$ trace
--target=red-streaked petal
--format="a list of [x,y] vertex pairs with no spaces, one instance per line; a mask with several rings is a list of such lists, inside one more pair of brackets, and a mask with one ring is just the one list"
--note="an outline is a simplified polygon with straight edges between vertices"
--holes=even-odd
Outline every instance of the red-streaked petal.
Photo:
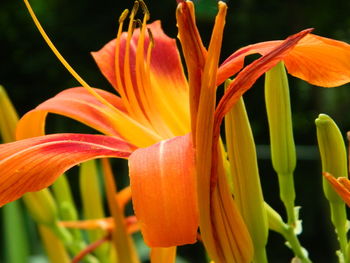
[[42,103],[38,107],[24,115],[20,120],[17,126],[16,138],[21,139],[44,135],[46,117],[49,112],[66,116],[79,121],[105,134],[124,138],[126,140],[135,145],[142,146],[150,145],[161,139],[153,131],[141,125],[126,114],[125,110],[120,98],[108,92],[98,89],[93,89],[111,104],[111,107],[102,103],[87,91],[83,88],[72,88],[64,91],[52,98]]
[[244,65],[244,61],[245,57],[249,55],[258,53],[259,54],[263,54],[267,53],[282,41],[270,41],[268,42],[263,42],[246,46],[236,51],[225,60],[220,66],[218,70],[217,81],[217,85],[219,85],[242,69]]
[[189,134],[164,141],[146,148],[136,150],[129,158],[129,166],[130,182],[132,193],[132,199],[136,216],[139,222],[146,244],[152,247],[167,247],[192,243],[196,242],[198,223],[198,215],[196,197],[194,155],[191,140],[191,135]]
[[58,176],[73,166],[84,161],[96,158],[108,157],[127,158],[135,147],[115,137],[98,135],[74,134],[56,134],[37,137],[0,145],[0,169],[1,173],[0,180],[0,206],[19,198],[26,192],[37,191],[47,187],[53,183]]
[[178,38],[180,39],[183,52],[187,67],[189,81],[190,93],[190,100],[192,128],[193,135],[195,133],[196,127],[196,117],[198,109],[201,87],[202,73],[204,69],[205,62],[207,54],[207,51],[203,45],[198,29],[195,22],[195,17],[194,6],[192,2],[188,1],[187,2],[183,1],[178,6],[176,12],[177,25],[179,30]]
[[280,61],[284,59],[288,54],[297,44],[301,39],[312,31],[308,29],[291,36],[282,42],[272,50],[243,69],[229,86],[226,91],[224,95],[217,106],[215,114],[214,135],[218,140],[219,135],[220,125],[224,116],[233,106],[237,101],[255,82],[259,77],[274,66]]
[[[54,113],[75,119],[105,134],[116,136],[120,135],[113,125],[113,111],[107,106],[103,104],[86,90],[85,88],[79,87],[65,90],[48,100],[42,103],[33,110],[27,113],[21,120],[18,126],[17,133],[17,138],[21,139],[25,137],[30,137],[39,136],[44,134],[44,124],[47,113]],[[122,101],[119,97],[108,92],[98,89],[94,89],[94,90],[116,108],[123,112],[125,111]],[[31,127],[36,128],[29,131],[27,127]],[[21,131],[29,135],[21,135]]]
[[[332,87],[342,85],[350,81],[350,45],[344,42],[318,36],[313,34],[309,34],[300,41],[289,53],[283,60],[287,68],[289,74],[302,79],[314,85],[325,87]],[[247,46],[240,49],[233,54],[222,63],[219,70],[217,84],[221,84],[228,78],[235,74],[243,67],[244,59],[247,55],[258,53],[264,55],[268,53],[283,41],[268,41]]]

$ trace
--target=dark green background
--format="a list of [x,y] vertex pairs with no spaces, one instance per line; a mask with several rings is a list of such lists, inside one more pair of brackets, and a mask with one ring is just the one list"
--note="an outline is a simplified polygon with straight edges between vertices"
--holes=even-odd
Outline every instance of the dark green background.
[[[349,108],[350,92],[347,86],[336,89],[325,89],[312,86],[290,77],[295,138],[296,143],[307,148],[298,147],[299,160],[295,175],[297,197],[296,204],[302,206],[301,214],[304,230],[301,236],[301,242],[309,251],[314,262],[337,262],[334,253],[337,245],[329,222],[328,207],[322,193],[319,157],[317,153],[314,120],[320,112],[330,114],[339,125],[344,134],[350,127]],[[21,0],[0,0],[0,83],[6,88],[20,115],[64,89],[78,85],[50,51],[35,28]],[[303,29],[313,27],[315,34],[350,42],[350,0],[287,0],[237,0],[227,2],[229,7],[222,53],[222,60],[239,47],[257,42],[284,38]],[[46,31],[63,55],[90,85],[112,91],[108,83],[99,72],[89,53],[97,50],[116,35],[118,18],[123,9],[132,7],[133,1],[81,0],[31,0],[32,5]],[[272,169],[265,146],[269,143],[266,116],[264,107],[263,82],[261,79],[246,96],[246,102],[258,148],[260,171],[266,200],[283,215],[284,211],[278,198],[277,180]],[[148,4],[152,20],[161,19],[166,33],[173,37],[177,34],[175,16],[176,0],[155,1],[149,0]],[[216,9],[216,1],[208,0],[198,1],[198,24],[205,43],[208,43]],[[271,262],[287,262],[291,255],[280,236],[271,232],[268,253]],[[78,129],[76,125],[61,118],[54,118],[49,121],[48,131],[74,131]],[[194,251],[187,247],[179,250],[186,257],[191,258],[189,262],[204,262],[193,255]]]

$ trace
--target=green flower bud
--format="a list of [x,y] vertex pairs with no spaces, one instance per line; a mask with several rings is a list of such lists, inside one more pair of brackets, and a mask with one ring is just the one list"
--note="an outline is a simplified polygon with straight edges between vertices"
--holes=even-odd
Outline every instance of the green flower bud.
[[288,221],[290,225],[296,225],[297,219],[294,212],[294,205],[295,195],[293,174],[296,164],[296,153],[293,135],[291,111],[288,80],[284,65],[281,61],[280,63],[266,73],[265,84],[265,98],[267,114],[269,126],[270,137],[271,157],[273,166],[278,175],[280,191],[280,196],[286,208],[288,217]]
[[254,140],[247,114],[244,105],[243,98],[242,97],[225,117],[226,139],[228,154],[231,170],[234,197],[250,233],[254,245],[255,257],[254,262],[267,262],[266,257],[265,250],[268,234],[268,222],[262,192],[257,163],[257,158]]
[[[346,150],[343,138],[339,129],[334,121],[328,116],[324,114],[320,114],[318,118],[315,121],[317,129],[317,136],[322,165],[322,171],[327,172],[336,177],[347,177],[347,165]],[[348,262],[347,245],[347,219],[345,205],[341,198],[337,194],[325,178],[323,178],[323,187],[325,195],[329,202],[332,222],[336,230],[336,232],[340,246],[339,257],[343,258],[344,262]]]
[[265,84],[265,99],[269,125],[271,152],[273,166],[278,174],[289,174],[293,173],[296,165],[296,153],[293,135],[290,100],[289,95],[289,86],[284,64],[281,62],[266,73]]
[[[324,114],[320,114],[318,118],[315,121],[317,129],[317,136],[319,148],[322,164],[322,171],[327,172],[331,174],[335,177],[347,177],[347,164],[346,149],[342,134],[334,121],[328,116]],[[336,202],[343,202],[333,189],[329,183],[323,178],[323,184],[324,190],[326,197],[329,201]]]
[[23,199],[26,205],[28,210],[35,221],[38,223],[50,226],[55,225],[58,220],[58,213],[56,203],[48,189],[44,189],[40,191],[28,193],[23,196]]

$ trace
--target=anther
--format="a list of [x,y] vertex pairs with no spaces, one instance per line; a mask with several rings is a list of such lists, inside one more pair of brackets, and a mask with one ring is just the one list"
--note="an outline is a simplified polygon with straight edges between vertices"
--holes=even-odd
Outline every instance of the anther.
[[124,21],[127,17],[129,13],[129,10],[127,9],[125,9],[122,13],[119,18],[119,23],[123,23]]
[[136,1],[135,0],[134,5],[131,12],[130,16],[131,20],[133,16],[135,16],[139,8],[140,3],[138,2],[140,1]]
[[132,23],[132,31],[131,32],[133,33],[135,29],[136,28],[138,23],[137,20],[133,20]]
[[150,15],[150,13],[147,6],[143,0],[139,0],[141,7],[142,10],[144,15],[145,15],[147,21],[148,19],[149,21]]
[[155,45],[154,37],[153,36],[152,32],[148,27],[147,29],[148,33],[151,47],[153,48]]
[[137,27],[138,25],[141,29],[142,25],[142,21],[139,19],[135,19],[134,21]]

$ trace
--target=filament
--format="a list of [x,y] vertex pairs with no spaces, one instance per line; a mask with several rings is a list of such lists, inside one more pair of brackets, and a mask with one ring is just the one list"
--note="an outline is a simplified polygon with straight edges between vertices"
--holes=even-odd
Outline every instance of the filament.
[[101,96],[95,91],[93,90],[91,86],[86,83],[80,76],[70,65],[64,58],[57,49],[52,42],[44,30],[36,16],[28,0],[24,0],[24,2],[28,10],[30,15],[34,22],[37,28],[47,44],[59,60],[69,72],[86,90],[103,104],[106,105],[114,110],[115,110],[114,106],[112,105]]

